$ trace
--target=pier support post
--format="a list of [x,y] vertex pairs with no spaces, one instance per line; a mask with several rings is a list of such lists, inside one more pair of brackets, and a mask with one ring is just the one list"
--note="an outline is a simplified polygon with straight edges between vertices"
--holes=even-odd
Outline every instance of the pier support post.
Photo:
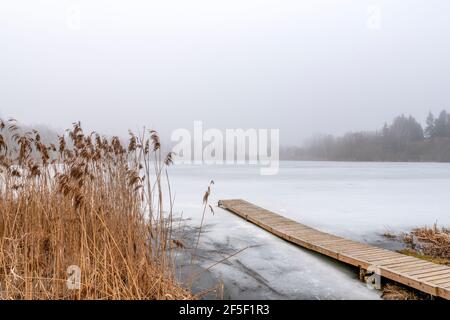
[[366,280],[367,270],[361,267],[359,267],[359,280],[363,282],[367,281]]

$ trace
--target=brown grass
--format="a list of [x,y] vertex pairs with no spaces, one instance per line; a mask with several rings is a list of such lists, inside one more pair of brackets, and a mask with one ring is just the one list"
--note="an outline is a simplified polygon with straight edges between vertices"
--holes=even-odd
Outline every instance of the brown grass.
[[450,259],[435,257],[430,256],[421,254],[414,250],[408,248],[399,250],[397,251],[402,254],[414,257],[431,262],[433,263],[445,265],[449,265],[450,267]]
[[383,287],[383,292],[381,297],[386,300],[423,300],[423,298],[421,297],[414,291],[409,288],[406,288],[400,285],[394,284],[388,284]]
[[[107,139],[95,133],[86,135],[78,122],[63,136],[59,137],[59,144],[45,145],[37,131],[22,133],[14,120],[0,122],[0,299],[188,299],[193,297],[175,281],[170,248],[177,241],[171,238],[172,197],[166,212],[163,207],[163,182],[161,177],[170,161],[171,155],[162,160],[158,135],[153,131],[145,131],[139,136],[130,133],[130,142],[125,148],[118,138]],[[67,285],[69,266],[77,266],[81,270],[80,289],[70,290]]]
[[450,229],[439,227],[435,224],[431,227],[422,227],[413,229],[410,233],[404,234],[401,237],[402,242],[405,243],[410,251],[416,252],[418,256],[425,256],[436,260],[440,260],[450,262]]
[[431,227],[426,226],[413,229],[408,233],[404,233],[397,235],[387,230],[383,235],[385,237],[392,240],[397,240],[406,245],[406,248],[398,251],[403,254],[416,257],[421,259],[440,264],[450,265],[450,229],[444,227],[440,227],[436,223]]

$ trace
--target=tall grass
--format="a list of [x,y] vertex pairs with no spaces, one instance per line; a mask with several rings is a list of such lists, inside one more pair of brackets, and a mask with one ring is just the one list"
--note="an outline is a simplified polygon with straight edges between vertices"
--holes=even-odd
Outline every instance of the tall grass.
[[408,248],[418,253],[432,258],[442,263],[449,264],[450,262],[450,229],[443,227],[439,227],[436,222],[432,227],[427,227],[427,226],[415,228],[409,233],[400,235],[402,242],[406,244]]
[[[139,135],[130,134],[130,139],[126,146],[116,137],[108,139],[96,133],[85,134],[78,122],[60,138],[56,144],[45,144],[37,131],[22,132],[14,119],[6,122],[0,121],[0,299],[183,299],[193,297],[175,281],[170,253],[172,224],[171,220],[172,198],[168,208],[163,208],[164,199],[162,174],[171,162],[171,154],[162,159],[158,134],[153,131],[145,131]],[[75,275],[67,274],[78,267],[82,275],[76,282],[76,288],[69,286],[67,281]]]

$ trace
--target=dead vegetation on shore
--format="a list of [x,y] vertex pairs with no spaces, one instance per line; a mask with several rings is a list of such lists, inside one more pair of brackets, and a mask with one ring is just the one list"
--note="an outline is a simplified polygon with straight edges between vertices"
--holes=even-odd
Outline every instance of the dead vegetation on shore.
[[398,250],[400,253],[418,258],[438,264],[450,265],[450,229],[443,227],[439,227],[436,223],[431,227],[426,226],[415,228],[408,233],[402,233],[398,235],[390,231],[387,231],[382,235],[389,240],[396,240],[405,245],[405,249]]
[[436,223],[431,227],[422,227],[413,229],[410,233],[401,235],[401,240],[407,247],[410,251],[415,252],[417,257],[423,256],[423,258],[431,261],[437,263],[450,265],[450,229],[442,227],[438,227]]
[[410,288],[407,288],[401,285],[392,283],[391,283],[384,285],[381,297],[385,300],[422,300],[424,299],[419,293],[414,290]]
[[[450,229],[443,227],[439,227],[436,223],[431,227],[427,227],[427,226],[415,228],[408,233],[404,233],[397,235],[393,232],[387,231],[382,235],[388,239],[393,240],[397,240],[404,244],[405,248],[397,251],[400,253],[438,264],[446,265],[450,265]],[[421,300],[426,298],[424,295],[412,289],[396,284],[391,283],[383,287],[383,292],[382,297],[387,300]]]
[[170,247],[177,242],[171,238],[173,200],[169,190],[168,207],[163,206],[164,187],[162,178],[171,162],[171,153],[164,160],[161,154],[159,138],[155,131],[144,131],[139,137],[131,133],[128,145],[124,146],[117,137],[107,139],[96,133],[85,134],[78,122],[60,138],[57,144],[44,144],[38,131],[22,132],[14,119],[0,124],[0,299],[192,299],[191,294],[177,283],[174,278]]

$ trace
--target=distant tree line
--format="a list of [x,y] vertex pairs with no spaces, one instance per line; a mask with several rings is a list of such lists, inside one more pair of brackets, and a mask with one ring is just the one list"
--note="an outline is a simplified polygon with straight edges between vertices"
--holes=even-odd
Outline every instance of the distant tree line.
[[351,132],[339,137],[328,135],[318,136],[308,140],[303,147],[286,147],[281,149],[281,159],[288,160],[322,160],[345,161],[421,161],[450,162],[450,114],[444,110],[436,117],[430,112],[426,120],[425,128],[412,116],[401,115],[395,118],[391,124],[385,124],[379,131],[371,132]]

